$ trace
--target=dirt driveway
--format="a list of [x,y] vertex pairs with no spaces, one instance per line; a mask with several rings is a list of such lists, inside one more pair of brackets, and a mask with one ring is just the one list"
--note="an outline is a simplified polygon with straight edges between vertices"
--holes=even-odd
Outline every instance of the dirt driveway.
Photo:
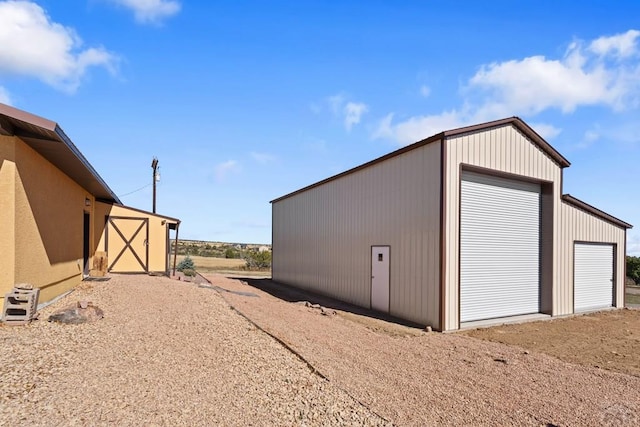
[[[282,287],[268,280],[248,280],[244,282],[215,275],[207,276],[230,304],[262,328],[296,351],[332,383],[384,418],[398,425],[594,425],[637,426],[640,422],[640,377],[564,361],[540,352],[455,334],[424,333],[416,329],[371,318],[364,313],[342,312],[338,303],[332,309],[305,305],[304,300],[312,297],[296,291],[281,293]],[[320,304],[333,304],[319,299]]]
[[640,309],[623,309],[545,321],[506,325],[463,332],[468,336],[516,346],[548,354],[569,362],[626,373],[640,377]]

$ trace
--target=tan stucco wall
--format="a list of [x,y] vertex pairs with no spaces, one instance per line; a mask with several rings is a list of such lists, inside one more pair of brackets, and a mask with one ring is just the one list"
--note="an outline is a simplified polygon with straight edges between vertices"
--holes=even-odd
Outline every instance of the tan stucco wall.
[[0,136],[0,237],[0,298],[10,291],[14,284],[15,258],[15,187],[16,166],[15,163],[15,144],[16,140],[12,137]]
[[[167,231],[170,221],[163,217],[117,205],[109,205],[98,202],[96,208],[101,214],[100,218],[104,218],[104,213],[110,208],[109,216],[114,217],[137,218],[148,218],[148,270],[155,272],[166,272],[166,267],[168,246],[167,245]],[[124,243],[111,227],[105,227],[106,233],[102,233],[96,250],[108,251],[108,262],[110,266],[115,258],[124,247]],[[124,272],[144,272],[143,268],[130,252],[126,251],[118,262],[115,271]],[[132,245],[138,254],[144,253],[144,241],[147,237],[143,229],[135,238]],[[133,234],[140,222],[133,222],[129,224],[124,221],[120,221],[118,226],[127,228],[130,233],[122,230],[127,237]],[[104,247],[108,239],[108,248]],[[146,260],[141,256],[142,260]]]
[[[14,241],[14,273],[9,288],[16,283],[28,283],[41,289],[39,303],[48,301],[74,287],[82,280],[83,260],[83,215],[86,210],[90,212],[94,204],[94,197],[18,138],[13,138],[15,167],[13,191],[14,203],[14,236],[8,237],[3,230],[3,245],[9,245]],[[84,206],[86,197],[90,200],[91,207]],[[6,289],[7,283],[2,282],[2,290]],[[93,236],[89,236],[91,244]]]

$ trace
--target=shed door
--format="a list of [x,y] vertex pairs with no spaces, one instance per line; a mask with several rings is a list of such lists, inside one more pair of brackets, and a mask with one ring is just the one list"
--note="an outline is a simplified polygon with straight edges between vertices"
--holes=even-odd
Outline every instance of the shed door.
[[464,171],[462,175],[460,211],[460,322],[527,314],[539,312],[540,282],[540,184],[511,180]]
[[614,252],[613,245],[605,244],[595,244],[575,243],[574,252],[574,312],[594,310],[613,306],[614,291],[613,290]]
[[148,241],[149,237],[148,226],[149,218],[113,217],[109,217],[107,227],[107,235],[106,250],[108,254],[108,259],[112,260],[107,271],[113,272],[130,273],[148,272]]
[[371,308],[377,310],[385,312],[389,312],[390,275],[389,262],[389,256],[390,250],[389,246],[372,246],[371,271]]

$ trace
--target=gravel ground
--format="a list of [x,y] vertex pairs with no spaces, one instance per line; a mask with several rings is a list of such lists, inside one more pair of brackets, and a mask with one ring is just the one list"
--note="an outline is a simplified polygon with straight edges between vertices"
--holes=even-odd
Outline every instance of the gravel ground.
[[456,334],[422,333],[410,328],[401,333],[401,326],[393,325],[385,332],[384,322],[369,318],[354,322],[355,314],[323,315],[320,309],[273,296],[273,283],[269,281],[253,281],[254,286],[218,275],[209,275],[212,284],[222,290],[221,295],[240,312],[293,348],[333,383],[387,419],[398,425],[472,425],[597,426],[640,426],[640,378],[633,376],[565,362],[545,354]]
[[[25,327],[0,326],[0,425],[25,425],[226,425],[384,425],[388,423],[331,382],[314,373],[302,360],[229,307],[219,293],[212,289],[159,277],[114,275],[108,282],[86,282],[70,295],[40,312],[40,319]],[[81,299],[88,299],[105,311],[105,318],[92,324],[66,325],[46,322],[49,314]]]

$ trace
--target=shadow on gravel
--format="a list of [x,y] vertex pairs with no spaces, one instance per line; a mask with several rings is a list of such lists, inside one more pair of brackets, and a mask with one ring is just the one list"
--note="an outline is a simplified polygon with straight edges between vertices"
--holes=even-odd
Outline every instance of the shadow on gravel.
[[276,282],[270,279],[250,277],[236,277],[232,279],[240,280],[255,288],[259,289],[281,300],[294,303],[307,301],[313,304],[318,304],[324,307],[351,313],[401,325],[413,328],[423,329],[424,325],[412,322],[383,313],[361,307],[331,298],[323,295],[300,289]]

